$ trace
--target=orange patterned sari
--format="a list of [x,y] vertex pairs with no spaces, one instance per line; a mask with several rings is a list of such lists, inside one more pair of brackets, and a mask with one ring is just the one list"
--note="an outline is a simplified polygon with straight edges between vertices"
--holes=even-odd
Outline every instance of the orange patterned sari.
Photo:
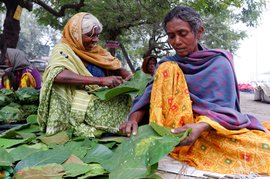
[[[160,125],[172,128],[176,128],[188,123],[206,122],[214,129],[203,133],[192,146],[176,147],[171,154],[172,157],[177,160],[186,162],[191,166],[198,168],[196,169],[220,173],[243,174],[247,174],[251,172],[270,175],[270,135],[268,131],[264,132],[257,130],[251,130],[244,128],[237,130],[229,130],[225,128],[218,123],[205,116],[194,114],[192,110],[192,102],[190,98],[187,84],[183,73],[177,64],[173,62],[165,62],[160,65],[155,74],[155,78],[151,94],[150,109],[150,122],[155,122]],[[270,124],[268,121],[264,126],[269,130]]]

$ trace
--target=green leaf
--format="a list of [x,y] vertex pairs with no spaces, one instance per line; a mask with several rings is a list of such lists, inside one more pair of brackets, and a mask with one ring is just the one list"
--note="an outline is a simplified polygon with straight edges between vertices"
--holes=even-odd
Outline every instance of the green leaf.
[[155,131],[156,132],[161,136],[167,136],[176,137],[180,137],[180,141],[178,142],[182,141],[182,139],[186,138],[188,135],[192,130],[191,128],[185,131],[185,132],[174,134],[176,133],[172,133],[170,128],[163,126],[161,126],[153,122],[150,124],[151,126]]
[[77,142],[71,141],[69,142],[64,145],[64,149],[70,151],[70,153],[75,155],[81,159],[83,159],[89,149],[88,147],[82,146],[82,142]]
[[19,146],[10,151],[9,154],[13,157],[14,161],[17,161],[22,160],[34,153],[41,151],[38,149],[31,148],[25,145],[21,145],[23,146]]
[[38,124],[37,121],[37,115],[35,114],[31,114],[33,115],[29,115],[26,119],[27,123],[34,124]]
[[112,142],[121,143],[128,137],[118,136],[114,136],[110,137],[105,137],[98,140],[98,141],[103,143],[104,142]]
[[66,132],[67,131],[63,131],[61,132],[60,132],[54,135],[47,137],[40,137],[39,139],[44,143],[48,145],[51,144],[65,144],[68,140],[69,142],[69,137]]
[[103,88],[94,93],[102,100],[108,100],[112,98],[121,94],[128,94],[128,92],[136,92],[136,94],[135,96],[142,94],[151,76],[143,73],[144,72],[138,71],[137,71],[132,78],[128,81],[114,88],[109,89],[107,88]]
[[153,167],[159,160],[171,152],[174,148],[179,142],[179,138],[177,137],[167,136],[161,137],[154,131],[150,125],[146,125],[139,127],[138,135],[132,136],[121,143],[115,151],[111,158],[106,161],[108,162],[101,164],[105,169],[110,172],[110,178],[123,178],[127,179],[132,178],[143,178],[153,174],[155,167]]
[[16,145],[24,143],[29,139],[12,139],[0,138],[0,147],[7,148],[9,148]]
[[31,125],[31,126],[28,127],[30,128],[20,129],[19,132],[30,133],[36,133],[41,132],[39,126],[35,125]]
[[151,124],[151,126],[155,131],[156,132],[161,136],[172,136],[172,137],[176,136],[176,135],[172,133],[170,128],[162,126],[159,125],[153,122],[151,122],[150,126]]
[[93,146],[86,155],[83,159],[83,160],[85,163],[89,163],[93,162],[100,163],[102,166],[102,164],[107,162],[107,159],[111,157],[113,153],[109,148],[101,144],[97,144]]
[[66,173],[65,176],[66,177],[76,177],[80,175],[84,174],[90,171],[91,169],[91,167],[89,165],[85,164],[80,164],[70,163],[68,164],[63,164],[64,169]]
[[29,148],[31,148],[45,151],[49,149],[47,145],[42,143],[36,143],[32,145],[28,145]]
[[97,176],[103,175],[107,173],[100,164],[88,164],[89,168],[90,166],[90,171],[86,173],[86,174],[80,177],[77,178],[79,179],[84,179],[88,178],[93,177],[97,178]]
[[124,86],[120,85],[120,86],[113,88],[109,89],[105,88],[100,89],[99,91],[95,92],[95,95],[99,97],[102,100],[109,100],[116,96],[118,96],[118,95],[133,91],[139,91],[136,88]]
[[0,147],[0,166],[12,166],[12,164],[14,161],[14,159],[12,157],[4,148]]
[[44,165],[52,163],[62,164],[70,155],[71,154],[67,151],[58,149],[51,149],[53,150],[42,151],[35,153],[34,153],[28,157],[23,160],[22,160],[16,165],[15,170],[18,171],[23,169],[27,167],[31,167],[35,166]]
[[26,179],[31,179],[29,178],[36,179],[50,179],[56,177],[61,177],[61,179],[64,174],[64,168],[62,165],[53,163],[43,166],[36,166],[24,169],[19,172],[18,171],[15,175],[15,178]]

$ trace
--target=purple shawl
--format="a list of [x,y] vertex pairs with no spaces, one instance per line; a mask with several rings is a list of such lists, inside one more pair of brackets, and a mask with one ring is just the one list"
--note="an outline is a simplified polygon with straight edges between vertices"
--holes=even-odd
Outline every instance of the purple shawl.
[[41,85],[42,81],[41,76],[39,72],[35,67],[31,66],[30,66],[27,68],[23,69],[22,74],[26,73],[30,73],[34,78],[36,83],[36,88],[38,91],[41,87]]
[[[178,55],[164,57],[158,62],[156,70],[160,64],[167,61],[173,61],[177,63],[182,70],[185,76],[189,90],[192,102],[192,108],[194,112],[199,114],[204,115],[217,122],[224,127],[230,130],[237,130],[243,128],[253,129],[265,131],[264,128],[254,116],[247,114],[241,114],[239,102],[239,92],[231,54],[225,51],[213,49],[214,50],[202,50],[191,54],[185,57],[182,57]],[[153,77],[147,87],[143,95],[139,97],[133,102],[133,106],[130,114],[149,105],[153,81]]]

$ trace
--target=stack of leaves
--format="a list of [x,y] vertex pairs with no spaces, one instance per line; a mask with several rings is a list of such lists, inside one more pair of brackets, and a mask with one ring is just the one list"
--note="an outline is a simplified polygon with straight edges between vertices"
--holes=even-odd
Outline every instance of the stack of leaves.
[[5,89],[1,89],[0,92],[0,107],[2,107],[12,102],[15,102],[16,101],[16,97],[15,93],[11,90]]
[[34,88],[26,87],[25,88],[21,88],[14,92],[12,90],[2,89],[0,91],[0,107],[2,107],[0,110],[0,123],[5,124],[14,123],[22,121],[26,121],[25,120],[29,115],[37,113],[39,96],[39,91],[35,90]]
[[179,137],[170,134],[169,129],[152,124],[139,127],[139,131],[138,135],[129,138],[118,136],[92,139],[80,137],[72,137],[72,131],[64,131],[52,136],[47,136],[39,130],[36,120],[36,115],[32,115],[27,118],[28,123],[19,127],[7,131],[0,136],[0,167],[12,167],[15,171],[15,177],[22,178],[76,178],[103,177],[115,179],[122,179],[152,177],[159,177],[154,175],[159,160],[170,153],[173,149],[181,140],[187,136],[190,131],[189,129]]
[[21,88],[16,91],[15,92],[16,95],[18,99],[19,103],[24,104],[37,104],[39,99],[39,91],[35,90],[34,88],[28,87],[23,87],[25,88]]
[[126,94],[129,95],[134,98],[135,97],[143,94],[147,84],[151,78],[151,75],[146,74],[141,71],[137,71],[131,79],[120,85],[114,88],[108,89],[110,88],[102,88],[95,92],[95,95],[99,97],[102,100],[109,100],[114,97],[122,94]]

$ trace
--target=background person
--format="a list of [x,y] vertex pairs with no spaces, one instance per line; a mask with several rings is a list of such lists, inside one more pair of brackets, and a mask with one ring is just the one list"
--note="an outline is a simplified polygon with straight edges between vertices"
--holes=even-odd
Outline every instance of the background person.
[[191,134],[175,148],[171,155],[174,159],[186,162],[197,169],[220,173],[245,174],[252,172],[260,174],[270,174],[270,140],[269,131],[253,116],[240,113],[239,94],[236,77],[233,68],[232,55],[226,51],[203,48],[198,42],[204,31],[203,23],[199,14],[189,7],[177,6],[166,15],[163,24],[168,37],[168,41],[177,53],[173,56],[166,56],[159,61],[155,75],[144,93],[141,97],[133,106],[129,116],[129,121],[121,125],[120,129],[129,136],[132,134],[136,135],[138,125],[145,113],[149,112],[146,107],[150,105],[150,115],[149,122],[156,122],[157,124],[171,128],[173,133],[183,132],[189,128],[193,128]]
[[19,88],[26,87],[31,87],[36,89],[40,89],[41,87],[41,76],[37,69],[32,66],[27,57],[25,53],[19,49],[7,48],[6,54],[4,59],[4,63],[3,63],[6,67],[6,68],[1,80],[1,84],[0,88],[3,89],[1,88],[16,90]]
[[149,55],[151,56],[146,56],[148,57],[144,58],[142,65],[142,67],[141,68],[144,73],[149,74],[153,76],[154,74],[154,70],[157,63],[157,57],[153,55]]
[[56,45],[52,52],[51,58],[43,76],[44,83],[41,89],[40,102],[38,113],[38,121],[42,129],[49,135],[55,134],[60,131],[72,128],[78,136],[94,137],[98,130],[102,130],[108,132],[117,132],[120,123],[124,121],[130,109],[130,100],[128,96],[122,96],[116,97],[108,101],[102,101],[90,92],[105,86],[112,88],[121,84],[132,76],[130,72],[121,67],[120,61],[111,55],[108,51],[97,45],[102,28],[102,25],[96,17],[89,13],[81,12],[71,17],[63,29],[62,42]]

